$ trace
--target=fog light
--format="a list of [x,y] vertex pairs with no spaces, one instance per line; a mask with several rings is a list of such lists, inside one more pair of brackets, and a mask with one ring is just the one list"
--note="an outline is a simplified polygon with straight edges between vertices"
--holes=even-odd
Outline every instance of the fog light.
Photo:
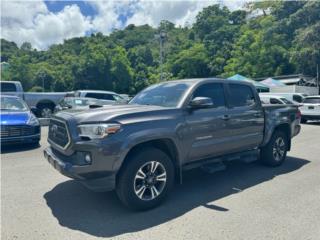
[[88,152],[86,155],[85,153],[85,162],[89,164],[90,164],[92,160],[91,161],[91,156]]

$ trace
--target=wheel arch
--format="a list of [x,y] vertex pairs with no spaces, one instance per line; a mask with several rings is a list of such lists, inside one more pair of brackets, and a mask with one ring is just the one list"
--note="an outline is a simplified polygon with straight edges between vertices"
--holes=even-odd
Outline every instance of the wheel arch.
[[36,106],[39,110],[41,107],[42,106],[51,105],[53,108],[57,105],[54,103],[55,102],[49,99],[44,99],[39,101],[38,101],[36,105]]
[[273,133],[277,131],[281,131],[285,133],[287,138],[288,144],[288,151],[290,151],[291,147],[291,129],[289,124],[287,123],[283,123],[279,125],[274,128]]
[[176,181],[180,181],[181,177],[181,168],[179,158],[179,153],[176,145],[172,139],[168,138],[162,138],[158,139],[153,139],[138,143],[130,148],[130,149],[125,156],[120,168],[117,174],[116,179],[116,181],[121,171],[125,166],[128,162],[131,156],[132,156],[138,152],[141,151],[146,148],[151,147],[158,149],[166,153],[170,158],[172,162],[173,163]]

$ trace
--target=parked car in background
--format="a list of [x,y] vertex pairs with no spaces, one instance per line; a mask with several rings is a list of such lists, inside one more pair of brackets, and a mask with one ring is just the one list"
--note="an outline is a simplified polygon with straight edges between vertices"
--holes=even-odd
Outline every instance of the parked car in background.
[[261,101],[264,104],[294,104],[293,102],[285,98],[285,97],[274,95],[259,94]]
[[236,81],[212,78],[214,79],[191,79],[165,82],[150,86],[138,94],[126,105],[111,106],[80,112],[62,111],[53,116],[50,122],[48,137],[49,147],[44,150],[44,155],[48,162],[60,173],[79,181],[89,188],[95,191],[109,191],[115,189],[120,200],[129,208],[143,210],[155,207],[163,201],[176,180],[182,180],[182,172],[191,168],[201,167],[210,172],[226,169],[225,163],[232,160],[237,161],[254,161],[258,159],[264,164],[275,167],[281,165],[285,160],[287,151],[291,149],[291,138],[298,134],[300,130],[300,112],[295,105],[262,105],[256,89],[253,84],[243,81]]
[[1,142],[1,146],[4,145],[18,143],[29,144],[27,143],[38,145],[40,140],[40,125],[38,120],[24,101],[20,98],[16,96],[9,96],[1,95],[1,111],[0,115],[1,127],[1,133],[0,138]]
[[270,95],[283,97],[292,102],[295,104],[300,104],[304,101],[303,100],[307,95],[308,94],[300,93],[280,93],[274,92],[270,92],[268,93],[262,93],[261,92],[260,97],[266,95]]
[[72,97],[66,97],[61,100],[60,100],[58,104],[55,108],[55,112],[61,111],[62,110],[73,109],[82,110],[89,109],[91,105],[92,108],[107,105],[111,105],[116,103],[113,101],[97,99],[92,98]]
[[[127,103],[128,101],[118,94],[114,92],[109,91],[95,90],[79,90],[74,92],[74,97],[84,97],[100,99],[105,100],[112,101],[120,103]],[[72,95],[67,95],[70,96]]]
[[1,94],[10,95],[14,95],[19,97],[25,101],[30,108],[36,108],[37,110],[36,114],[38,117],[42,117],[47,118],[51,116],[57,103],[64,97],[66,93],[62,92],[58,92],[46,93],[47,92],[40,93],[24,92],[23,88],[20,82],[16,81],[0,81],[1,87]]
[[302,103],[302,107],[301,105],[300,109],[302,116],[301,122],[304,123],[305,123],[309,120],[320,120],[320,95],[316,95],[318,96],[311,96],[305,97],[304,101]]

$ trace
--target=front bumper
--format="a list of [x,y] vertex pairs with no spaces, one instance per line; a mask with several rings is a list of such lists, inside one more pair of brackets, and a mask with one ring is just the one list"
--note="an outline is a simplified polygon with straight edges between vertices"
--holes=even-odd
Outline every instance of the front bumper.
[[0,138],[1,145],[21,144],[24,143],[24,144],[33,143],[38,143],[40,140],[40,134],[35,134],[33,135],[24,136],[12,137]]
[[302,115],[302,119],[309,120],[320,120],[320,115],[319,114],[317,115]]
[[82,165],[77,164],[77,162],[81,162],[79,159],[79,154],[76,152],[70,156],[66,156],[58,152],[50,147],[49,147],[44,150],[44,156],[47,160],[57,171],[66,176],[76,180],[80,182],[90,189],[96,192],[110,191],[114,190],[115,186],[116,172],[112,168],[112,163],[110,158],[106,157],[104,158],[98,154],[92,154],[92,164]]

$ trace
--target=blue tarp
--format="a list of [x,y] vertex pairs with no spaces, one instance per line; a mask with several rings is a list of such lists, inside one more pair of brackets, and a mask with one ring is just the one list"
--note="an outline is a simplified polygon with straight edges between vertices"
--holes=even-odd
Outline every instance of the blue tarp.
[[236,74],[232,76],[227,79],[231,80],[248,81],[254,84],[257,89],[268,90],[269,90],[269,86],[266,85],[262,83],[258,82],[257,82],[246,77],[239,74]]
[[278,80],[276,80],[272,78],[268,78],[260,82],[270,87],[278,87],[285,86],[285,84]]

